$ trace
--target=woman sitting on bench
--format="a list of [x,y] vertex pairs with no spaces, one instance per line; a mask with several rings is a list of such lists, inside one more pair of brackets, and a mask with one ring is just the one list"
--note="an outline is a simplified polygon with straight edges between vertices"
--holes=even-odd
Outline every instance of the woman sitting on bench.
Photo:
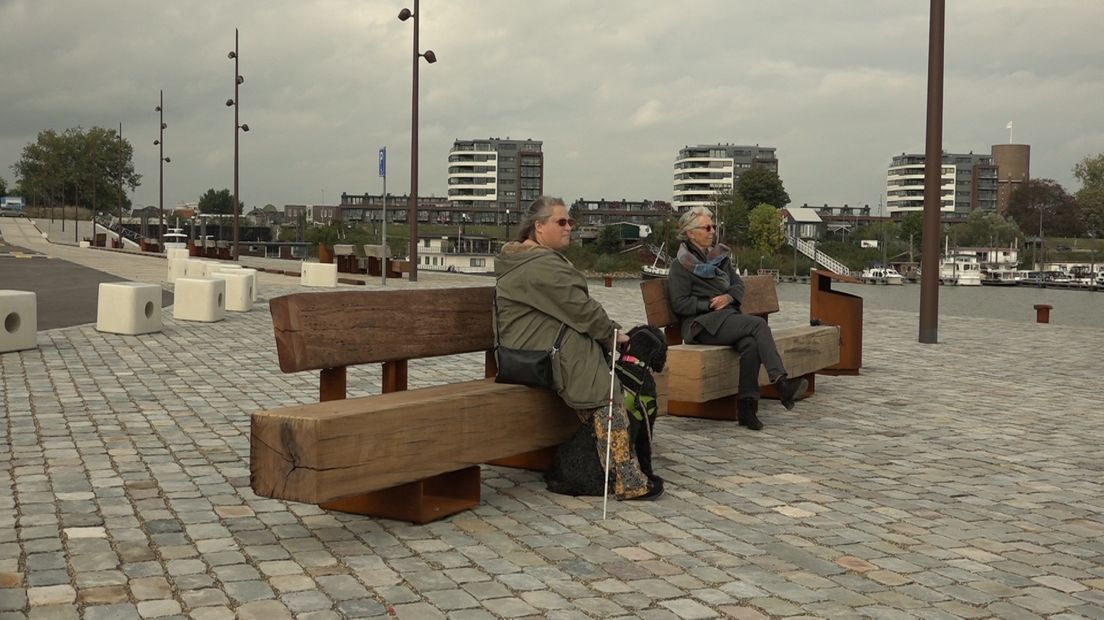
[[731,263],[729,247],[715,243],[715,228],[712,211],[704,207],[694,207],[683,214],[679,221],[679,238],[683,240],[668,275],[668,291],[672,309],[682,320],[682,336],[685,343],[733,346],[740,354],[740,372],[737,406],[738,423],[752,430],[760,430],[763,426],[756,413],[759,396],[759,364],[766,368],[769,380],[774,384],[786,409],[793,409],[796,395],[804,393],[808,386],[807,380],[792,381],[788,379],[769,327],[764,318],[739,313],[745,286]]
[[[610,319],[601,304],[589,296],[586,279],[560,252],[571,243],[572,220],[562,199],[543,196],[532,202],[518,240],[506,244],[496,261],[496,299],[499,343],[505,347],[533,350],[550,350],[565,324],[562,346],[554,361],[554,377],[558,395],[575,410],[583,426],[574,439],[562,446],[547,477],[551,491],[575,495],[603,494],[608,402],[611,378],[609,350],[617,324]],[[662,480],[643,471],[629,437],[629,423],[619,388],[614,394],[610,472],[612,493],[619,499],[655,499],[663,493]],[[618,334],[618,344],[629,342],[626,334]]]

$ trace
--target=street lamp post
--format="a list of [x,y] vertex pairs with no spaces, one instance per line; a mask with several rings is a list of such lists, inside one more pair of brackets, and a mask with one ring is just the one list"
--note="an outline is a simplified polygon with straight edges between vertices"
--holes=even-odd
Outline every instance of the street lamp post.
[[165,163],[171,163],[171,159],[164,156],[163,132],[167,128],[167,124],[163,120],[163,89],[160,92],[159,104],[154,108],[159,114],[159,137],[153,144],[159,147],[159,215],[158,248],[159,252],[164,252],[163,243],[164,215],[163,210],[164,192],[163,171]]
[[240,227],[239,229],[240,212],[239,189],[239,131],[249,132],[249,125],[239,123],[240,96],[239,89],[244,80],[239,70],[238,37],[238,29],[235,27],[235,42],[234,49],[228,53],[228,58],[234,60],[234,98],[226,100],[226,106],[234,108],[234,156],[233,189],[233,259],[238,261],[239,257]]
[[506,228],[505,243],[508,243],[510,240],[510,209],[507,207],[505,210],[506,223]]
[[411,187],[409,195],[408,210],[409,229],[410,233],[409,256],[410,268],[409,281],[417,281],[418,267],[417,245],[418,177],[418,111],[419,107],[418,90],[419,58],[424,57],[429,64],[436,63],[436,56],[432,50],[427,50],[424,54],[419,51],[419,0],[414,0],[414,11],[403,7],[398,16],[400,22],[413,18],[413,54],[412,97],[411,164]]

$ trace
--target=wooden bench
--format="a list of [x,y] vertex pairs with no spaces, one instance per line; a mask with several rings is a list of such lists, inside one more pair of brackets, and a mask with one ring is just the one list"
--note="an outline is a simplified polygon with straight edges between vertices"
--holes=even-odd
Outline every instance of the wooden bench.
[[[640,282],[648,324],[663,329],[669,346],[666,371],[667,411],[672,415],[736,420],[736,396],[739,386],[739,354],[730,346],[683,344],[681,332],[681,322],[670,306],[665,279],[653,279]],[[776,344],[788,374],[792,377],[805,377],[810,384],[802,399],[815,392],[815,373],[840,361],[840,332],[836,326],[812,326],[806,325],[772,330]],[[777,293],[773,279],[769,276],[743,277],[745,293],[741,306],[742,313],[768,318],[779,310]],[[776,399],[778,394],[770,384],[765,369],[760,368],[761,396]]]
[[[572,436],[578,427],[577,416],[552,391],[494,383],[492,315],[493,287],[451,289],[299,293],[270,300],[280,367],[283,372],[320,371],[319,403],[254,413],[251,418],[251,487],[260,496],[316,504],[328,509],[424,523],[479,505],[481,463],[547,469],[556,446]],[[484,351],[484,379],[407,390],[408,360]],[[347,366],[382,363],[382,394],[346,399]]]

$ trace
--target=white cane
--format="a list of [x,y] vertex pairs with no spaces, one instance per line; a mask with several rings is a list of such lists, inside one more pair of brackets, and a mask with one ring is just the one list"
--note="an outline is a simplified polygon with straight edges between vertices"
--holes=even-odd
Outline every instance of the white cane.
[[607,422],[607,437],[603,499],[603,510],[602,519],[605,520],[607,513],[611,447],[612,420],[613,414],[613,398],[615,377],[617,342],[618,331],[615,327],[613,335],[613,342],[611,348],[611,367]]

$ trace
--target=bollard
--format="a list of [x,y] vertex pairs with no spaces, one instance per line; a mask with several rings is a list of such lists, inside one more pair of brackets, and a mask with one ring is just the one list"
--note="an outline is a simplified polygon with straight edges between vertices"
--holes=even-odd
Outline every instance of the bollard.
[[604,286],[607,287],[612,287],[613,285],[613,279],[611,275],[605,275],[604,278]]
[[1049,323],[1050,312],[1053,306],[1046,304],[1034,304],[1034,308],[1036,312],[1036,319],[1037,323]]

